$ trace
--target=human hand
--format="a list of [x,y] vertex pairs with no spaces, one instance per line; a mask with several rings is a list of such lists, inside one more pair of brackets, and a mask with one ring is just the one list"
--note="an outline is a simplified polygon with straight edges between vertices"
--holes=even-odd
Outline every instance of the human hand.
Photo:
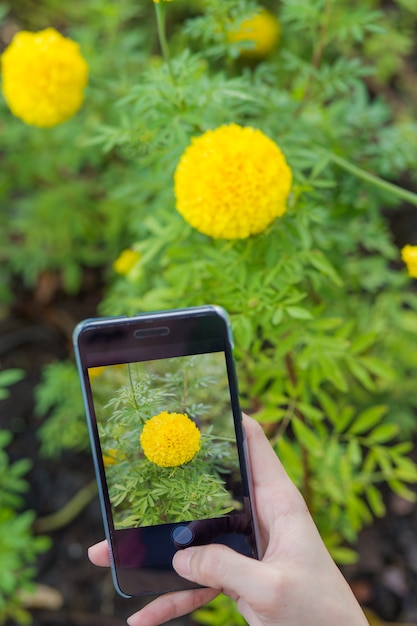
[[[129,618],[129,626],[156,626],[187,613],[210,601],[221,591],[235,600],[239,611],[251,626],[334,626],[339,623],[351,626],[367,626],[368,622],[347,583],[326,549],[302,497],[287,475],[258,423],[244,415],[244,424],[253,479],[255,506],[257,512],[264,555],[261,561],[246,557],[223,545],[215,544],[187,548],[174,554],[173,565],[179,575],[204,587],[161,595]],[[97,565],[109,566],[108,544],[104,541],[89,548],[89,559]]]

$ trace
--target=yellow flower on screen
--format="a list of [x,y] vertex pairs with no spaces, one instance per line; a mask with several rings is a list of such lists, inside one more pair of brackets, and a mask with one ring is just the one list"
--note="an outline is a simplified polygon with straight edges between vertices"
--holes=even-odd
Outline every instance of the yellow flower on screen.
[[88,66],[81,53],[77,43],[63,36],[52,27],[38,32],[19,31],[1,56],[2,74],[2,88],[5,99],[12,113],[29,125],[40,127],[51,127],[66,121],[79,110],[83,102],[85,89],[88,79]]
[[121,275],[127,275],[136,265],[140,258],[140,253],[132,249],[125,249],[120,253],[119,257],[115,260],[113,264],[113,268],[115,272]]
[[106,369],[105,366],[99,366],[95,367],[92,367],[88,369],[88,372],[90,379],[95,379],[101,376],[105,370]]
[[408,244],[402,248],[401,253],[401,257],[404,263],[406,264],[409,276],[413,278],[417,278],[417,246],[413,246]]
[[280,24],[276,16],[266,9],[261,9],[260,11],[242,21],[237,29],[234,29],[229,32],[229,41],[233,43],[244,42],[250,42],[252,47],[242,48],[240,54],[241,57],[259,59],[264,58],[274,51],[278,45],[280,37]]
[[103,463],[105,468],[107,468],[114,465],[119,462],[125,458],[123,456],[118,449],[108,449],[103,455]]
[[173,467],[182,465],[191,461],[200,449],[201,434],[195,423],[185,414],[164,411],[147,420],[144,426],[140,437],[140,441],[144,453],[147,459],[153,463],[161,467]]
[[286,210],[286,203],[292,183],[292,173],[279,146],[260,130],[231,123],[206,132],[201,136],[194,138],[181,157],[175,173],[176,208],[186,221],[199,231],[214,238],[227,239],[242,239],[262,232],[278,217],[282,216]]

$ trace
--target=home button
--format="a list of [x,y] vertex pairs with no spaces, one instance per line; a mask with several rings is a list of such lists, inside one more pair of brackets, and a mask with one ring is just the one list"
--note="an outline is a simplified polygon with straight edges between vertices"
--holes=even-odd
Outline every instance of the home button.
[[174,528],[172,532],[172,538],[175,544],[179,546],[187,546],[193,541],[194,537],[194,532],[189,526],[181,525]]

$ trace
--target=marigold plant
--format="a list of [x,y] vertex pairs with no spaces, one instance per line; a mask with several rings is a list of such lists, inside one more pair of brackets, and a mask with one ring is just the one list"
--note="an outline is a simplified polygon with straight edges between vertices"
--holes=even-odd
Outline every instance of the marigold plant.
[[272,140],[259,130],[234,124],[230,124],[208,131],[193,140],[180,159],[175,174],[175,191],[177,202],[177,209],[192,226],[201,232],[214,238],[233,239],[243,239],[263,231],[278,217],[285,213],[287,199],[291,186],[292,174],[280,149]]
[[82,105],[88,78],[88,66],[80,51],[77,43],[63,36],[52,27],[39,32],[19,31],[1,57],[2,67],[3,94],[12,113],[29,125],[41,127],[51,127],[66,121],[74,115]]

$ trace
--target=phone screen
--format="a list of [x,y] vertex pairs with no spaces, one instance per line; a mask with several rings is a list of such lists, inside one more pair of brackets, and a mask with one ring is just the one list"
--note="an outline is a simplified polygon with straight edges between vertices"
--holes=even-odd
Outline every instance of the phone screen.
[[[223,543],[248,556],[256,556],[256,544],[249,495],[249,489],[236,387],[230,351],[224,333],[210,332],[201,319],[182,326],[153,326],[159,333],[142,332],[141,325],[129,328],[137,343],[129,342],[118,336],[117,327],[95,332],[85,359],[90,411],[90,432],[93,436],[96,466],[111,548],[116,586],[123,595],[161,592],[195,586],[177,575],[170,564],[176,549],[213,542]],[[163,328],[169,328],[170,339],[164,336]]]

